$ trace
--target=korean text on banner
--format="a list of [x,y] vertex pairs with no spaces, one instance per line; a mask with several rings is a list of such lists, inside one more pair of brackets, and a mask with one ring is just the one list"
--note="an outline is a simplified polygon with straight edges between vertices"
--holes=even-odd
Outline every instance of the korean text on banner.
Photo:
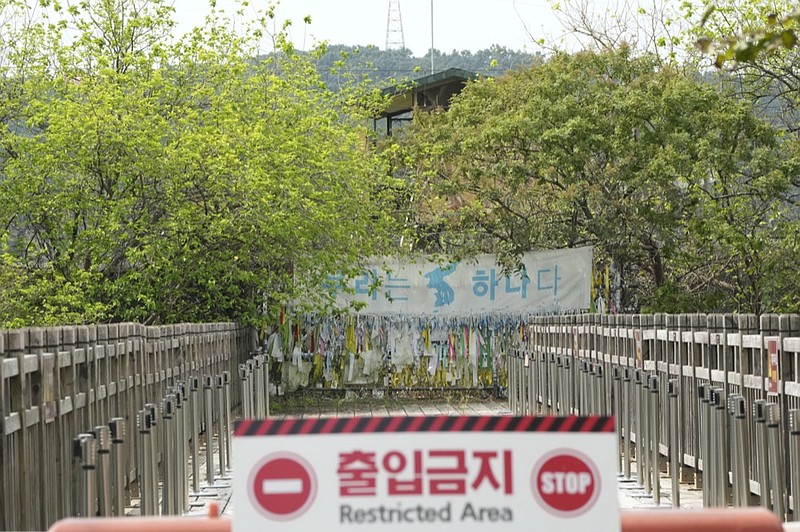
[[483,255],[456,263],[440,264],[429,260],[405,261],[386,259],[369,264],[361,276],[349,281],[349,292],[342,289],[343,278],[334,275],[330,276],[322,288],[336,294],[338,304],[344,306],[356,301],[364,305],[362,312],[366,314],[453,315],[500,313],[531,313],[576,311],[588,309],[590,305],[593,248],[588,247],[525,253],[522,257],[523,270],[505,276],[494,255]]

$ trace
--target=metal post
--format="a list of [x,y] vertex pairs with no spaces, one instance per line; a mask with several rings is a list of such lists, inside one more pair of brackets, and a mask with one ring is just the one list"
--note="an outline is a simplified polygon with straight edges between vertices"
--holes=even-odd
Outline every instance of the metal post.
[[676,508],[680,508],[680,472],[682,455],[682,451],[680,447],[680,435],[681,427],[679,421],[679,379],[675,378],[668,380],[669,414],[669,453],[670,459],[671,491],[672,505]]
[[533,354],[529,351],[527,351],[525,359],[525,377],[527,384],[527,395],[526,402],[528,406],[526,413],[526,415],[535,415],[536,410],[536,400],[534,396],[534,368],[535,364]]
[[593,364],[588,360],[584,360],[583,389],[586,399],[586,411],[587,415],[593,415],[596,413],[595,406],[595,396],[593,386]]
[[199,484],[199,455],[200,409],[199,378],[193,375],[189,380],[190,397],[189,434],[191,439],[192,453],[192,493],[199,493],[200,489]]
[[529,374],[530,370],[530,361],[529,352],[525,350],[522,355],[522,372],[520,378],[524,385],[524,393],[523,397],[524,407],[521,415],[531,415],[530,382]]
[[726,406],[723,389],[719,387],[715,388],[714,402],[715,410],[715,429],[717,446],[715,450],[716,456],[715,464],[716,470],[716,505],[723,507],[727,506],[729,498],[728,482],[728,466],[727,461],[728,447],[725,410]]
[[750,429],[747,421],[747,407],[746,400],[742,397],[740,409],[736,412],[737,422],[740,428],[739,431],[741,433],[740,440],[741,444],[740,446],[743,459],[741,463],[741,475],[740,473],[742,495],[741,495],[743,506],[750,506],[750,497],[751,489],[750,485],[751,471],[751,438],[749,434]]
[[244,364],[238,364],[238,370],[241,387],[241,395],[242,411],[243,419],[249,419],[253,418],[253,414],[254,413],[250,412],[248,400],[247,395],[248,388],[246,380],[247,378],[247,366]]
[[515,356],[513,352],[506,355],[506,361],[508,380],[507,398],[509,409],[512,415],[516,415],[516,411],[514,387],[514,376]]
[[250,406],[250,412],[254,414],[255,408],[255,399],[256,395],[255,384],[255,360],[250,359],[246,361],[248,373],[247,371],[248,376],[247,380],[248,384],[248,398]]
[[564,387],[564,363],[561,355],[555,355],[552,360],[550,370],[553,376],[553,388],[550,396],[553,403],[553,413],[560,416],[563,415],[564,409],[563,398],[562,398]]
[[516,401],[515,403],[516,396],[514,392],[515,378],[515,356],[513,353],[509,353],[506,357],[506,362],[508,377],[508,390],[507,394],[509,409],[512,415],[516,415]]
[[638,368],[634,370],[634,392],[635,412],[634,419],[636,442],[637,479],[640,485],[644,485],[644,475],[643,460],[645,455],[643,438],[642,423],[642,370]]
[[183,398],[182,402],[183,430],[183,449],[182,453],[183,459],[182,467],[183,471],[183,477],[184,512],[190,511],[189,496],[189,438],[191,433],[193,413],[193,406],[190,402],[190,398],[187,383],[182,383],[182,390]]
[[769,463],[767,437],[767,401],[760,399],[753,402],[753,410],[755,425],[755,429],[756,459],[758,463],[758,472],[760,496],[760,505],[765,508],[771,508]]
[[743,506],[741,502],[739,490],[739,474],[740,446],[737,434],[737,424],[735,418],[735,414],[737,402],[738,394],[729,394],[727,398],[727,412],[730,419],[731,435],[730,443],[731,461],[732,499],[732,503],[734,507],[739,507]]
[[95,437],[91,434],[80,434],[74,441],[74,454],[79,464],[78,501],[78,505],[76,513],[77,517],[95,517],[96,513],[96,494],[95,490],[96,458],[96,442]]
[[651,425],[650,432],[650,437],[652,444],[652,458],[651,462],[653,495],[655,504],[660,505],[661,496],[660,491],[660,426],[661,420],[659,404],[659,378],[656,373],[650,376],[650,421]]
[[630,440],[631,431],[631,384],[631,367],[623,367],[623,394],[622,417],[622,426],[624,438],[623,444],[624,446],[624,477],[630,479],[631,477],[631,454],[632,448]]
[[224,420],[225,417],[224,412],[225,405],[223,392],[224,386],[224,379],[222,374],[216,375],[216,390],[218,414],[217,418],[218,426],[218,445],[219,473],[219,477],[226,477],[225,442],[231,436],[225,433]]
[[770,403],[767,409],[767,435],[769,455],[771,484],[773,497],[773,511],[781,520],[785,520],[784,493],[784,465],[781,433],[780,430],[780,404]]
[[522,415],[525,407],[523,394],[524,386],[524,382],[521,377],[523,364],[522,363],[521,352],[517,350],[514,357],[515,367],[515,389],[517,409],[517,415]]
[[534,352],[532,355],[531,363],[533,370],[533,374],[532,378],[534,379],[533,389],[534,397],[534,413],[538,415],[545,412],[544,408],[545,408],[546,397],[545,396],[546,384],[544,380],[545,370],[546,372],[545,366],[544,353],[538,353]]
[[706,507],[710,505],[710,499],[709,495],[711,480],[709,473],[710,453],[709,445],[710,437],[710,419],[708,414],[709,408],[709,390],[710,386],[707,382],[698,386],[698,391],[700,400],[698,425],[700,445],[700,458],[702,462],[702,478],[703,506]]
[[[223,423],[226,435],[225,442],[225,463],[230,467],[232,459],[231,454],[231,396],[230,392],[231,380],[230,371],[223,371],[223,393],[224,411],[223,409],[224,418]],[[260,370],[257,374],[261,374]]]
[[111,461],[112,463],[111,468],[113,476],[112,499],[113,516],[119,517],[124,516],[126,503],[124,492],[124,488],[126,483],[125,468],[124,442],[125,434],[125,419],[117,417],[110,420],[109,427],[112,446]]
[[111,476],[110,453],[111,449],[110,434],[109,426],[101,425],[94,428],[94,433],[97,446],[97,466],[96,471],[98,503],[98,515],[104,517],[110,517],[112,514],[111,501]]
[[[581,373],[580,371],[581,359],[576,357],[564,357],[562,364],[563,382],[562,386],[568,415],[581,415],[580,407],[581,385]],[[575,369],[571,368],[574,364]]]
[[175,447],[174,405],[175,397],[173,393],[169,393],[162,401],[162,413],[163,425],[161,429],[162,437],[162,489],[161,493],[162,515],[173,515],[177,512],[174,506],[174,493],[176,488],[175,475]]
[[255,401],[255,417],[262,420],[265,416],[264,397],[263,388],[264,390],[264,376],[262,367],[263,365],[263,357],[259,355],[255,357],[256,364],[255,379],[256,394]]
[[264,417],[269,417],[270,407],[269,409],[270,395],[269,360],[269,356],[265,354],[262,354],[263,364],[263,374],[264,388],[262,392],[263,396],[265,400],[265,406]]
[[605,397],[605,388],[606,390],[605,382],[604,369],[602,363],[596,363],[594,372],[595,378],[596,399],[597,407],[596,414],[601,415],[606,415],[607,413]]
[[[520,368],[519,375],[521,408],[520,415],[528,415],[529,411],[528,390],[528,386],[527,371],[529,363],[528,362],[528,357],[526,352],[521,351],[520,354],[519,366]],[[261,391],[259,388],[257,395],[261,397]],[[256,372],[260,375],[260,371]]]
[[[524,378],[525,372],[524,355],[522,351],[518,351],[517,366],[517,377],[516,375],[518,392],[518,415],[525,415],[527,407],[526,394],[526,379]],[[256,395],[260,395],[259,391]]]
[[623,433],[621,421],[622,418],[621,413],[622,408],[621,391],[621,368],[616,365],[612,367],[612,371],[613,415],[615,416],[617,437],[621,451],[618,454],[618,470],[621,474],[623,471],[623,438],[622,440]]
[[585,390],[587,401],[587,414],[596,416],[597,412],[595,384],[595,366],[593,362],[587,359],[585,362],[585,375],[584,373]]
[[789,440],[790,462],[788,468],[790,472],[791,482],[792,506],[792,519],[795,521],[800,521],[800,497],[797,495],[800,494],[800,410],[796,409],[789,410]]
[[140,515],[144,516],[152,514],[152,509],[150,499],[150,492],[151,486],[150,473],[151,469],[150,464],[152,460],[151,454],[150,435],[150,425],[149,410],[145,408],[137,413],[137,428],[140,440],[137,448],[138,452],[136,469],[138,478],[138,483],[140,503]]
[[159,454],[159,446],[158,439],[160,435],[158,416],[158,408],[156,404],[149,403],[144,406],[148,411],[150,422],[150,437],[148,438],[150,443],[150,461],[147,465],[150,469],[149,476],[150,484],[149,488],[152,499],[151,502],[151,509],[152,515],[159,515],[160,510],[159,499],[159,465],[160,461]]
[[[640,431],[643,444],[643,448],[642,460],[639,462],[643,469],[644,488],[646,493],[652,494],[653,490],[652,481],[652,455],[651,446],[652,442],[650,433],[652,412],[652,394],[650,393],[651,375],[647,374],[643,374],[641,384],[643,405],[642,406],[642,414],[640,418]],[[638,441],[640,434],[637,434],[637,441]]]
[[554,414],[556,411],[556,389],[557,387],[556,382],[558,378],[557,374],[555,372],[556,355],[553,353],[549,353],[548,358],[549,363],[547,372],[548,386],[548,414]]
[[211,375],[204,375],[204,393],[205,403],[204,416],[206,447],[206,478],[208,485],[214,486],[214,468],[213,445],[213,379]]
[[177,443],[176,450],[176,486],[177,490],[175,500],[175,505],[176,513],[181,514],[189,510],[188,487],[188,477],[186,469],[187,455],[187,443],[186,432],[188,404],[186,401],[186,388],[184,382],[177,382],[176,387],[175,416],[176,422],[176,439]]
[[577,386],[576,403],[575,405],[577,413],[584,416],[588,414],[587,402],[585,386],[585,380],[586,362],[581,358],[576,358],[576,370],[575,374],[577,381]]
[[594,401],[595,397],[593,386],[593,364],[588,360],[583,360],[583,367],[584,370],[582,375],[583,391],[585,398],[585,410],[587,415],[592,415],[596,413]]
[[562,356],[556,355],[553,360],[553,369],[555,373],[555,379],[556,383],[552,397],[553,404],[555,411],[558,415],[563,415],[563,403],[561,395],[562,395],[561,391],[563,387]]
[[749,498],[749,450],[747,446],[746,429],[746,401],[741,394],[733,394],[728,397],[729,410],[731,417],[732,434],[731,447],[732,457],[733,501],[734,506],[741,507],[748,506]]
[[[558,384],[563,388],[567,409],[567,413],[578,415],[582,414],[581,408],[582,384],[582,361],[577,354],[573,357],[564,357],[562,364],[562,368],[559,369],[562,375],[562,381]],[[571,368],[575,364],[575,371]]]
[[566,414],[570,415],[575,412],[574,389],[574,382],[572,376],[572,371],[571,367],[572,363],[570,357],[564,357],[563,363],[564,379],[566,383],[565,387],[566,401]]
[[431,46],[430,53],[431,71],[431,75],[435,74],[434,65],[434,4],[433,0],[430,1],[431,23]]
[[707,448],[707,460],[704,458],[704,480],[708,483],[707,506],[718,506],[718,473],[717,469],[719,448],[716,418],[716,411],[715,411],[717,388],[710,386],[706,386],[707,394],[705,424],[708,441]]

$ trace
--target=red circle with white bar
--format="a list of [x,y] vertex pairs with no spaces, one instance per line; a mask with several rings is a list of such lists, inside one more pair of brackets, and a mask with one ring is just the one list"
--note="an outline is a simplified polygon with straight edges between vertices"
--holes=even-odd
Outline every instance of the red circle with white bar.
[[292,453],[275,453],[266,457],[258,463],[251,473],[248,485],[250,489],[249,497],[255,509],[269,519],[276,521],[287,521],[295,519],[303,514],[309,509],[315,498],[317,490],[317,480],[313,469],[307,461],[301,457]]
[[538,461],[531,474],[531,487],[535,499],[546,512],[561,517],[576,517],[589,511],[597,501],[601,490],[599,473],[594,463],[586,455],[571,449],[561,449],[547,454]]

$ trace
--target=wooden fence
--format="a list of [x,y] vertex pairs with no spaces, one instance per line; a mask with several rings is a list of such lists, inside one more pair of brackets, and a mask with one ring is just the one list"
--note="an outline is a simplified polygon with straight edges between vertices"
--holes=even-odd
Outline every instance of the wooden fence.
[[[151,327],[130,323],[121,324],[20,329],[0,332],[0,526],[4,530],[45,530],[56,520],[73,514],[73,440],[78,434],[108,423],[114,417],[124,418],[129,436],[136,431],[136,413],[147,403],[158,403],[170,386],[191,376],[216,375],[229,371],[236,376],[238,363],[243,362],[256,347],[257,335],[252,329],[228,323],[178,325]],[[130,485],[135,479],[135,438],[128,436],[124,440],[125,470]],[[232,404],[239,403],[239,386],[232,388]]]
[[[771,489],[772,499],[761,496],[761,503],[785,518],[792,508],[793,471],[800,471],[800,464],[788,461],[793,452],[800,448],[800,427],[792,426],[800,415],[800,316],[794,315],[592,315],[535,317],[528,322],[524,344],[511,352],[508,361],[511,374],[510,399],[516,413],[546,413],[615,414],[622,425],[621,446],[628,461],[633,453],[640,469],[648,462],[636,453],[637,442],[655,433],[659,459],[651,464],[655,471],[666,470],[667,458],[675,457],[679,470],[674,477],[707,489],[711,479],[700,476],[712,467],[711,458],[717,455],[720,465],[718,493],[709,495],[709,506],[753,503],[736,495],[736,466],[744,464],[747,476],[741,483],[748,494],[762,495]],[[731,410],[719,417],[718,431],[704,415],[704,402],[699,393],[711,386],[721,393],[718,409],[730,408],[726,398],[745,399],[741,428],[746,438],[744,446],[734,442],[736,418]],[[638,406],[635,392],[625,396],[625,386],[636,386],[624,378],[638,372],[658,381],[651,387],[657,397],[650,412],[641,412],[640,427],[634,421]],[[760,415],[753,408],[760,400],[773,407],[774,429],[779,432],[779,457],[758,436]],[[657,426],[642,435],[654,414]],[[670,426],[670,420],[675,419],[677,430]],[[671,432],[678,437],[670,441]]]

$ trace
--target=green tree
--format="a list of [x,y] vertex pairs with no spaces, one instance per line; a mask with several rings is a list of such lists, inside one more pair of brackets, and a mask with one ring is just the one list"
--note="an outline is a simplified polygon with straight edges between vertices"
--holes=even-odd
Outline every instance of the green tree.
[[3,136],[4,154],[0,187],[0,215],[8,222],[3,252],[7,277],[20,280],[6,295],[22,305],[0,317],[0,322],[21,324],[108,320],[135,320],[147,323],[226,320],[253,322],[263,318],[266,304],[284,304],[316,290],[326,274],[333,271],[352,272],[362,258],[380,253],[394,241],[393,219],[382,192],[391,188],[383,158],[369,147],[367,111],[380,103],[374,94],[327,91],[308,56],[295,52],[281,33],[268,33],[270,11],[245,28],[235,28],[214,11],[204,26],[173,42],[169,36],[174,26],[170,3],[164,0],[92,0],[67,8],[53,3],[28,40],[39,53],[15,53],[6,78],[20,84],[20,94]]
[[441,204],[438,208],[417,207],[421,227],[441,229],[439,244],[446,251],[467,255],[477,251],[499,253],[512,269],[519,253],[533,249],[595,245],[598,262],[611,265],[621,276],[622,306],[627,309],[714,310],[723,308],[758,312],[775,306],[768,285],[791,286],[791,276],[774,279],[768,263],[783,252],[779,228],[788,230],[785,195],[789,188],[784,148],[774,130],[755,116],[750,105],[692,77],[659,65],[652,57],[632,58],[626,49],[602,53],[557,54],[540,66],[468,85],[447,113],[421,119],[403,138],[408,154],[423,154],[411,162],[425,199]]
[[789,131],[796,132],[798,115],[800,108],[800,71],[797,66],[800,52],[794,45],[798,20],[795,4],[789,1],[774,1],[750,0],[746,2],[731,0],[702,0],[700,3],[684,3],[685,16],[695,23],[687,40],[695,41],[700,49],[714,57],[716,66],[725,69],[721,80],[730,84],[732,90],[757,103],[763,114],[776,124]]
[[[798,24],[800,24],[800,9],[796,8],[793,3],[784,1],[772,2],[750,1],[746,3],[736,2],[709,2],[705,0],[701,3],[704,9],[698,29],[701,34],[697,41],[698,47],[707,52],[713,49],[717,52],[716,63],[719,67],[729,61],[748,63],[755,63],[762,60],[764,56],[785,50],[791,50],[798,46]],[[686,3],[685,8],[690,18],[696,11],[697,5]]]

